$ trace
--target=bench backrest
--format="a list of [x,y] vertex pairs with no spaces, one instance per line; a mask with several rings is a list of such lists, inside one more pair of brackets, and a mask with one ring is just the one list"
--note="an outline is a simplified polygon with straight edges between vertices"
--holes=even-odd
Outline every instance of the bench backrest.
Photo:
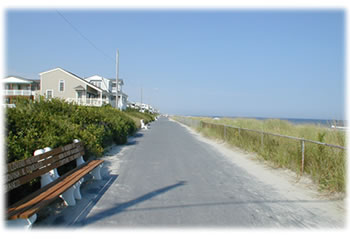
[[84,147],[82,142],[70,144],[60,147],[54,149],[50,151],[37,156],[30,157],[30,158],[9,163],[7,166],[7,185],[6,189],[9,191],[14,189],[46,173],[55,168],[57,168],[67,163],[76,159],[84,154]]

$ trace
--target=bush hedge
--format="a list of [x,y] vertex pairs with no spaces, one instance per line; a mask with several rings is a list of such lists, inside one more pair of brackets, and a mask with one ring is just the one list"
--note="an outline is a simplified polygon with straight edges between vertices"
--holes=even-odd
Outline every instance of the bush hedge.
[[70,143],[76,138],[84,142],[87,153],[86,158],[102,155],[104,148],[113,143],[122,144],[127,141],[127,136],[133,134],[137,129],[135,122],[122,112],[109,106],[97,107],[80,106],[68,103],[60,99],[42,100],[32,102],[24,99],[19,99],[16,103],[16,108],[10,108],[6,109],[6,126],[7,162],[23,159],[30,157],[36,149],[47,147],[55,148]]
[[[6,157],[7,163],[27,158],[32,156],[35,150],[47,147],[55,148],[67,144],[72,143],[74,139],[78,139],[84,142],[86,153],[83,158],[87,160],[92,157],[97,157],[102,155],[106,147],[112,144],[122,144],[126,142],[128,136],[134,134],[137,129],[136,122],[125,113],[110,106],[96,107],[80,106],[66,102],[60,99],[56,99],[46,100],[42,98],[34,102],[24,99],[19,98],[16,102],[16,108],[6,108],[6,127],[5,131],[6,145]],[[21,190],[20,195],[13,195],[14,191],[9,197],[9,203],[16,201],[27,193],[38,188],[38,184],[35,182],[19,189]]]
[[134,120],[138,128],[140,128],[140,120],[142,119],[144,120],[145,124],[149,123],[155,120],[155,118],[156,114],[144,113],[138,111],[137,109],[127,108],[124,113]]

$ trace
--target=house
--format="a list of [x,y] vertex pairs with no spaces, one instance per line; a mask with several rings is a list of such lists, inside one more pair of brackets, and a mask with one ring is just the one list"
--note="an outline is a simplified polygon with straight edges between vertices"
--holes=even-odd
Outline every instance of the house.
[[86,80],[76,75],[61,68],[57,68],[40,73],[40,95],[44,96],[49,99],[52,98],[59,98],[64,99],[69,102],[73,102],[80,105],[95,106],[101,106],[104,104],[109,104],[113,105],[112,95],[107,91],[99,87],[94,85]]
[[84,79],[94,85],[110,93],[112,97],[113,102],[115,103],[115,107],[116,107],[122,110],[125,110],[127,106],[127,101],[128,95],[126,94],[122,91],[122,87],[124,84],[123,79],[119,79],[118,85],[116,81],[116,79],[109,79],[96,75]]
[[120,110],[124,110],[127,108],[128,100],[128,96],[127,94],[123,92],[122,87],[124,84],[124,83],[123,79],[118,79],[118,83],[117,84],[116,79],[110,79],[112,83],[112,91],[113,95],[119,96],[118,97],[117,106]]
[[136,107],[136,103],[134,102],[129,102],[128,100],[127,105],[127,107],[130,108],[135,109],[139,109]]
[[159,111],[151,106],[151,105],[138,102],[128,102],[127,107],[134,109],[136,109],[140,111],[140,112],[144,112],[147,111],[151,113],[158,113]]
[[85,79],[85,80],[94,85],[100,88],[105,91],[110,92],[112,92],[112,81],[106,78],[96,75],[86,78]]
[[117,93],[113,92],[113,84],[111,80],[98,75],[93,75],[95,76],[92,76],[84,79],[88,82],[96,86],[109,93],[111,97],[111,103],[110,103],[113,107],[117,107],[116,100],[116,94]]
[[14,99],[19,96],[27,98],[31,100],[34,100],[36,93],[40,88],[40,84],[39,80],[32,80],[14,76],[10,76],[3,79],[4,89],[3,88],[4,103],[6,104],[10,104],[14,103]]

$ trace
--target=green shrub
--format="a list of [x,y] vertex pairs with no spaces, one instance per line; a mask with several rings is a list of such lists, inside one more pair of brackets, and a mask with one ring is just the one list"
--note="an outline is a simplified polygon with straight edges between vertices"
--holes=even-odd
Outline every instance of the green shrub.
[[126,142],[128,135],[133,134],[136,130],[136,126],[133,121],[126,115],[111,106],[95,107],[80,106],[67,103],[59,99],[53,99],[49,101],[43,99],[33,102],[19,99],[16,103],[16,108],[8,108],[6,111],[6,121],[7,161],[9,162],[26,158],[32,155],[35,150],[49,146],[55,148],[72,142],[76,137],[85,143],[87,156],[100,156],[103,152],[105,147],[113,143],[122,144]]
[[[137,128],[133,120],[122,112],[110,106],[96,107],[79,106],[65,102],[59,99],[46,100],[42,98],[34,102],[19,98],[16,101],[16,108],[6,108],[6,124],[5,135],[6,143],[7,163],[27,158],[32,156],[35,150],[47,147],[55,148],[61,146],[72,143],[74,139],[79,139],[84,143],[85,149],[85,160],[102,155],[106,147],[114,143],[118,144],[122,144],[126,142],[128,136],[134,134]],[[9,202],[11,203],[23,197],[28,193],[38,188],[38,181],[33,182],[13,191],[9,195]],[[71,169],[76,165],[75,164],[67,164],[64,168],[60,168],[59,173],[62,174]]]
[[151,114],[146,112],[142,113],[135,109],[128,108],[125,110],[125,114],[126,114],[135,120],[136,124],[139,125],[141,119],[143,119],[145,123],[145,124],[149,123],[155,120],[155,118],[156,114]]

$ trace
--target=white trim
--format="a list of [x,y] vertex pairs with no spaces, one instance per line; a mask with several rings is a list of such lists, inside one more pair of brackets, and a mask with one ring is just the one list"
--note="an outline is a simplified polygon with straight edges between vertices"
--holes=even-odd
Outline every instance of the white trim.
[[3,79],[3,83],[10,84],[30,84],[34,83],[33,81],[29,80],[19,77],[11,76],[9,76]]
[[50,98],[54,98],[54,93],[53,89],[46,89],[45,94],[45,98],[47,98],[47,92],[50,91],[52,92],[52,97]]
[[39,73],[39,75],[45,74],[53,71],[60,70],[64,70],[60,68],[56,68],[54,69],[43,72]]
[[[59,80],[58,87],[58,91],[61,92],[65,92],[65,80]],[[60,85],[62,81],[63,83],[63,91],[60,90]]]

